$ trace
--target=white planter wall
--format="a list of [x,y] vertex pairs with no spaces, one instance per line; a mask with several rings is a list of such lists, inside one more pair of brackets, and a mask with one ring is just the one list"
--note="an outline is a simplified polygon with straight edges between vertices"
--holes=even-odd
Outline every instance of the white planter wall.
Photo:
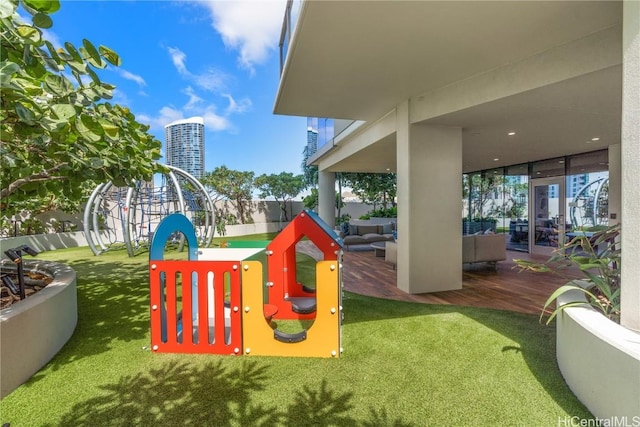
[[[585,306],[568,308],[557,316],[557,361],[565,380],[578,399],[599,419],[625,421],[626,423],[613,425],[638,425],[640,421],[640,335],[611,321],[585,303]],[[564,304],[584,297],[580,292],[575,291],[559,297],[558,304]]]
[[36,269],[52,275],[54,279],[49,285],[35,294],[0,311],[0,400],[30,378],[56,355],[72,335],[77,323],[76,272],[66,265],[45,261],[25,261],[25,269]]

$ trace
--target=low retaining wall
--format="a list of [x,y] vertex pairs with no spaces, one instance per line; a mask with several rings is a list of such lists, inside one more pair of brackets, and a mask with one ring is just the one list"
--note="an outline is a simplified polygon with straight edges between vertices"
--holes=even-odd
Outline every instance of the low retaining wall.
[[242,224],[236,225],[226,225],[225,235],[221,236],[216,233],[214,237],[227,237],[240,236],[265,233],[278,232],[288,224],[288,222],[271,222],[267,223]]
[[6,238],[0,239],[0,247],[2,251],[0,255],[4,256],[4,250],[16,247],[23,245],[27,245],[39,252],[65,248],[84,246],[89,246],[83,231],[72,232],[45,234],[30,235]]
[[[33,295],[0,311],[0,369],[2,377],[0,384],[0,400],[30,378],[56,355],[72,335],[77,323],[76,272],[66,265],[44,261],[25,261],[25,270],[37,270],[53,276],[54,280],[47,286]],[[12,264],[3,259],[3,263]]]
[[[598,419],[611,421],[612,425],[632,425],[640,421],[640,335],[613,322],[586,304],[586,299],[584,306],[567,308],[557,316],[557,361],[565,380],[575,395],[591,412]],[[560,297],[557,302],[561,305],[585,297],[578,291],[573,291]],[[626,424],[613,424],[625,420]]]

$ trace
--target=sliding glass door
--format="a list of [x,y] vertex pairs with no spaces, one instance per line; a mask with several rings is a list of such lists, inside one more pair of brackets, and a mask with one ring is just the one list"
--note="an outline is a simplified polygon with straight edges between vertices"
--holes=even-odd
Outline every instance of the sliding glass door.
[[554,178],[532,179],[529,187],[530,191],[529,234],[529,249],[531,253],[549,255],[561,245],[565,238],[565,228],[566,224],[565,209],[565,177],[552,177]]

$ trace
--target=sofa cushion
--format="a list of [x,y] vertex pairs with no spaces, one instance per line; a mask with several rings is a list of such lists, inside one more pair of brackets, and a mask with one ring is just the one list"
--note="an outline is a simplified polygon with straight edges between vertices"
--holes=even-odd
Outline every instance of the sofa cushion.
[[373,233],[378,234],[378,230],[377,225],[360,225],[357,228],[358,230],[357,234],[363,236],[367,234]]
[[354,224],[349,224],[349,232],[346,234],[351,235],[358,235],[358,226]]
[[377,226],[378,230],[377,231],[378,234],[391,234],[393,230],[392,224],[390,223],[386,224],[382,224]]
[[377,233],[368,233],[361,236],[367,243],[371,243],[380,241],[384,240],[383,236]]
[[350,236],[346,236],[343,238],[343,242],[345,245],[364,244],[369,243],[364,237],[357,235],[348,235]]

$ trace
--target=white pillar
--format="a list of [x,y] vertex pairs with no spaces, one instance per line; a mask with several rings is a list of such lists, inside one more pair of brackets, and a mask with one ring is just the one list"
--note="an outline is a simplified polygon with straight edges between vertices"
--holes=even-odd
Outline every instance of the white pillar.
[[621,153],[622,163],[622,231],[621,246],[622,250],[621,305],[621,324],[629,329],[640,331],[640,171],[640,1],[628,0],[623,2],[623,84]]
[[330,228],[334,228],[335,224],[335,172],[318,171],[318,213],[321,219],[326,222]]
[[397,286],[407,293],[420,293],[462,289],[461,191],[462,167],[462,133],[460,128],[409,124],[409,101],[397,106],[396,128],[397,132],[398,245]]

